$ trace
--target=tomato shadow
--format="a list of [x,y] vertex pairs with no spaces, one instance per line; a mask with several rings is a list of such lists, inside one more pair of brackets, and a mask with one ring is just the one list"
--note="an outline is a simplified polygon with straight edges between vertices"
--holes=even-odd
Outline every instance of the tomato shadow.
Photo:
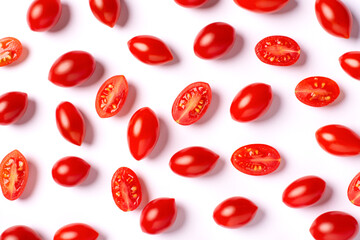
[[100,232],[97,230],[99,234],[98,238],[96,239],[99,240],[106,240],[109,239],[105,236],[107,235],[104,235],[100,230]]
[[38,169],[31,159],[32,158],[27,158],[27,160],[29,172],[28,178],[25,190],[24,191],[20,197],[20,199],[25,200],[31,197],[31,196],[35,189],[37,183],[38,177]]
[[160,133],[159,138],[153,151],[150,153],[149,157],[150,159],[154,159],[158,157],[164,149],[169,138],[169,129],[165,121],[160,117],[157,118],[159,119]]
[[78,86],[76,86],[80,88],[84,87],[88,87],[94,84],[100,80],[103,76],[105,72],[105,69],[103,64],[97,61],[96,62],[96,67],[94,72],[90,78],[83,83]]
[[86,187],[91,185],[97,180],[99,173],[98,169],[94,168],[96,167],[91,166],[90,169],[89,174],[85,180],[85,181],[80,184],[79,187]]
[[298,4],[296,0],[290,0],[284,7],[277,11],[273,13],[269,13],[275,15],[288,13],[289,12],[296,8]]
[[273,92],[273,97],[271,105],[267,112],[264,115],[259,118],[254,120],[254,123],[260,123],[266,121],[270,119],[278,113],[280,109],[281,105],[281,101],[279,95],[275,92]]
[[180,60],[177,53],[173,50],[173,48],[168,45],[168,46],[173,57],[173,59],[171,61],[164,64],[162,65],[165,66],[172,66],[177,64],[181,61]]
[[127,115],[131,110],[134,105],[136,99],[137,91],[135,85],[128,83],[128,94],[124,104],[122,108],[118,114],[115,116],[121,118]]
[[216,91],[212,91],[212,96],[211,103],[209,107],[203,117],[194,124],[199,125],[201,125],[207,123],[215,114],[217,109],[219,108],[220,104],[220,96]]
[[198,9],[208,9],[214,6],[219,3],[219,0],[208,0],[205,4],[199,7]]
[[256,213],[253,219],[247,224],[240,229],[246,229],[250,228],[257,227],[257,225],[261,223],[265,218],[266,216],[265,211],[264,211],[260,208],[258,208]]
[[279,167],[274,171],[274,175],[275,174],[282,172],[286,167],[287,163],[283,155],[280,153],[280,156],[281,158]]
[[49,31],[49,32],[54,33],[58,32],[62,30],[67,26],[70,21],[71,17],[71,13],[69,5],[66,3],[62,3],[61,6],[61,15],[59,20],[54,27],[52,27]]
[[95,133],[94,128],[92,124],[88,118],[83,112],[82,110],[78,108],[84,120],[85,126],[85,136],[83,142],[90,145],[94,141],[94,137]]
[[330,200],[333,195],[333,191],[332,187],[331,187],[328,185],[327,184],[324,192],[322,196],[319,200],[319,201],[314,204],[308,207],[311,208],[316,208],[318,206],[325,204]]
[[124,27],[128,21],[129,17],[129,12],[128,7],[125,1],[123,0],[118,0],[120,1],[121,9],[120,15],[118,21],[117,20],[116,25],[121,26],[119,27]]
[[171,234],[172,234],[177,231],[181,229],[184,225],[186,218],[186,212],[184,207],[180,204],[176,203],[177,212],[176,219],[174,223],[168,230],[163,233],[164,235]]
[[336,98],[334,102],[324,107],[329,108],[335,107],[342,102],[345,98],[344,88],[339,87],[340,89],[340,93],[338,97]]
[[207,178],[212,177],[219,174],[219,173],[224,169],[226,161],[221,158],[219,158],[214,168],[208,173],[203,176],[203,178]]
[[34,100],[30,99],[28,99],[28,104],[26,110],[24,114],[19,120],[14,123],[14,125],[21,125],[25,124],[30,121],[35,114],[36,110],[36,102]]
[[306,64],[307,56],[306,50],[305,52],[303,48],[301,48],[301,50],[299,58],[295,64],[294,63],[293,67],[300,67],[305,65]]
[[244,45],[244,39],[240,34],[236,33],[235,36],[234,44],[233,45],[229,52],[228,52],[223,56],[218,59],[218,61],[225,61],[233,58],[237,55],[239,54],[242,49]]
[[359,22],[355,14],[352,14],[352,21],[353,19],[352,25],[351,34],[350,38],[353,39],[357,39],[359,36],[359,29],[360,27]]
[[148,204],[149,200],[149,193],[145,182],[142,178],[138,176],[138,180],[139,180],[141,186],[142,198],[141,202],[137,209],[134,211],[140,212],[142,211],[144,207]]
[[29,49],[26,45],[22,44],[22,52],[20,56],[17,60],[10,64],[6,66],[8,68],[15,67],[20,64],[28,58],[29,54],[30,54]]

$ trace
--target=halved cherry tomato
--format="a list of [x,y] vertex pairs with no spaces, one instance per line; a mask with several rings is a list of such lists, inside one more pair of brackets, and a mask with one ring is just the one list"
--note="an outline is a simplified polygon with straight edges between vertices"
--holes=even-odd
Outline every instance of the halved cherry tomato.
[[73,223],[64,226],[57,230],[54,236],[53,240],[95,240],[99,237],[99,233],[90,226],[86,224],[80,223]]
[[34,230],[29,227],[22,225],[15,225],[17,226],[13,226],[7,229],[1,234],[0,239],[1,240],[41,240],[40,236]]
[[196,55],[200,58],[205,59],[213,59],[218,58],[226,54],[230,50],[234,43],[235,39],[235,32],[234,28],[230,25],[226,23],[222,22],[214,22],[204,27],[198,34],[195,39],[194,44],[194,51]]
[[70,187],[81,184],[87,177],[89,173],[90,169],[90,165],[87,162],[80,158],[72,156],[68,156],[61,159],[55,163],[52,169],[52,176],[55,182],[61,185],[66,187]]
[[251,144],[242,147],[236,150],[233,154],[231,158],[231,162],[236,169],[246,174],[257,176],[262,175],[266,175],[275,171],[279,167],[281,160],[280,155],[275,148],[268,145],[262,144]]
[[68,102],[61,102],[56,109],[56,121],[58,129],[64,138],[70,142],[74,144],[79,146],[81,145],[85,135],[85,123],[81,113],[79,111],[72,103]]
[[20,197],[24,190],[27,183],[28,175],[29,172],[26,158],[16,149],[5,156],[2,161],[0,165],[0,183],[3,195],[9,200],[15,200]]
[[95,104],[96,110],[98,114],[101,118],[106,118],[111,117],[117,114],[122,108],[124,104],[127,97],[128,91],[128,86],[126,78],[122,75],[118,75],[110,78],[105,81],[101,86],[98,91]]
[[62,9],[60,0],[34,0],[30,6],[27,13],[27,22],[31,30],[39,32],[48,30],[55,26],[58,21],[60,18]]
[[347,38],[351,37],[350,36],[352,25],[352,17],[351,13],[347,7],[342,1],[338,0],[316,0],[315,7],[316,16],[320,24],[323,28],[325,30],[330,34],[337,37]]
[[281,36],[275,35],[277,36],[270,36],[265,38],[258,42],[255,48],[255,52],[258,58],[263,62],[267,64],[278,66],[288,66],[292,65],[296,63],[300,56],[300,47],[297,42],[290,38],[285,36]]
[[21,55],[22,53],[22,46],[21,42],[17,39],[12,37],[8,37],[0,39],[0,67],[2,67],[10,64],[17,60]]
[[131,211],[135,210],[140,204],[142,199],[142,194],[141,185],[136,174],[130,168],[124,167],[120,167],[114,174],[112,178],[111,183],[112,195],[116,205],[124,212]]
[[330,78],[317,76],[313,77],[309,77],[299,82],[295,89],[295,94],[298,100],[305,104],[309,106],[316,107],[321,107],[326,106],[335,101],[340,94],[340,90],[338,84]]
[[93,14],[99,21],[106,25],[110,27],[114,27],[120,15],[121,6],[120,1],[121,0],[89,0],[90,7]]
[[196,122],[204,115],[208,108],[211,102],[212,96],[210,85],[204,82],[195,82],[184,88],[176,98],[173,104],[172,109],[172,116],[174,120],[178,123],[182,125],[188,125],[192,124]]
[[181,6],[189,8],[192,8],[199,7],[206,3],[209,0],[175,0],[175,2]]
[[61,56],[55,61],[50,70],[48,77],[49,80],[56,85],[63,87],[70,87],[78,85],[89,79],[95,70],[96,64],[95,59],[89,53],[82,51],[72,51],[67,53],[66,53]]
[[352,52],[348,52],[342,55],[339,59],[340,64],[343,70],[352,77],[358,80],[360,80],[360,51],[350,51]]
[[27,94],[22,92],[9,92],[0,96],[0,125],[6,125],[15,122],[23,116],[27,108],[28,100]]
[[128,47],[131,53],[140,61],[147,64],[152,65],[164,64],[173,60],[173,55],[168,47],[163,41],[156,37],[147,35],[141,35],[133,38],[128,41]]
[[351,202],[352,203],[357,206],[360,206],[360,171],[352,180],[349,185],[348,187],[348,191],[347,192],[348,198]]
[[240,6],[241,7],[254,12],[263,13],[267,13],[276,11],[280,9],[285,6],[288,2],[290,0],[234,0],[236,4]]
[[354,132],[350,129],[346,127],[341,125],[337,125],[333,124],[334,125],[327,125],[318,129],[315,135],[317,141],[322,148],[329,153],[334,155],[341,156],[352,156],[360,154],[360,137]]
[[149,234],[157,234],[162,232],[169,228],[175,221],[177,214],[177,209],[176,204],[174,198],[158,198],[151,201],[146,205],[142,211],[140,218],[140,223],[142,231]]

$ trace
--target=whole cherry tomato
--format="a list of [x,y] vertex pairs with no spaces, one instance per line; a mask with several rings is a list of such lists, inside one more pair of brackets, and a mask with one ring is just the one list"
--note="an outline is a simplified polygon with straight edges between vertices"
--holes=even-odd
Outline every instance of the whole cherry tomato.
[[57,230],[54,236],[54,240],[95,240],[99,237],[99,233],[90,226],[86,224],[80,223],[73,223],[64,226]]
[[169,228],[175,221],[177,214],[177,209],[176,204],[174,198],[158,198],[149,202],[144,208],[141,213],[140,219],[140,223],[142,231],[149,234],[157,234],[162,232]]
[[160,132],[159,121],[155,113],[148,107],[144,107],[135,112],[131,118],[129,122],[127,134],[128,143],[130,151],[132,155],[136,160],[140,160],[149,155],[155,146],[159,137]]
[[22,53],[22,46],[21,42],[17,39],[12,37],[8,37],[0,39],[0,67],[2,67],[10,64],[17,60],[21,55]]
[[60,0],[34,0],[30,6],[27,13],[27,22],[31,30],[39,32],[48,30],[55,26],[58,21],[60,18],[62,9]]
[[220,22],[214,22],[204,27],[198,34],[195,39],[194,44],[194,51],[196,55],[200,58],[205,59],[213,59],[218,58],[226,54],[230,50],[234,43],[235,39],[235,31],[233,27],[226,23]]
[[349,185],[348,187],[348,191],[347,192],[348,198],[351,202],[352,203],[357,206],[360,206],[360,171],[352,180]]
[[66,187],[70,187],[81,184],[86,178],[88,175],[90,170],[90,166],[87,162],[80,158],[72,156],[68,156],[61,159],[55,163],[52,169],[52,176],[55,182],[61,185]]
[[360,80],[360,51],[350,51],[352,52],[348,52],[342,55],[339,59],[340,64],[343,70],[352,77],[358,80]]
[[64,138],[70,142],[74,144],[79,146],[82,144],[85,134],[85,123],[81,113],[79,111],[72,103],[68,102],[61,102],[56,109],[56,121],[58,129]]
[[234,0],[236,4],[243,8],[254,12],[263,13],[267,13],[276,11],[280,9],[286,5],[289,1],[290,0]]
[[32,229],[29,227],[22,225],[15,225],[17,226],[13,226],[7,229],[1,234],[0,239],[1,240],[41,240],[40,236]]
[[6,125],[15,122],[23,116],[26,110],[28,102],[28,98],[26,93],[20,92],[9,92],[0,96],[0,125]]
[[206,3],[209,0],[175,0],[175,2],[181,6],[189,8],[192,8],[199,7]]
[[120,1],[121,0],[89,0],[90,7],[93,14],[99,21],[106,25],[110,27],[114,27],[120,15],[121,6]]

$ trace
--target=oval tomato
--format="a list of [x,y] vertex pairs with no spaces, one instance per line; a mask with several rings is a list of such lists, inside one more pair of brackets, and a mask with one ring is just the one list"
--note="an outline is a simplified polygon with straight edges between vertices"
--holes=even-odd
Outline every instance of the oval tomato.
[[28,175],[29,172],[26,158],[16,149],[5,156],[2,161],[0,165],[0,183],[3,195],[9,200],[15,200],[20,197],[24,190],[27,183]]
[[295,94],[298,100],[305,104],[309,106],[316,107],[321,107],[326,106],[335,101],[339,95],[340,91],[339,87],[336,82],[328,78],[316,76],[317,77],[310,77],[303,80],[296,86],[295,90]]
[[212,96],[210,85],[204,82],[196,82],[189,85],[184,89],[180,93],[176,98],[173,104],[172,109],[172,116],[174,120],[178,123],[182,125],[188,125],[192,124],[196,122],[204,115],[208,108],[211,102]]
[[10,64],[17,60],[21,55],[22,53],[22,46],[21,42],[17,39],[12,37],[8,37],[0,39],[0,67],[2,67]]
[[352,16],[350,11],[342,1],[336,0],[316,0],[315,7],[316,16],[320,24],[323,28],[325,30],[329,33],[335,36],[345,38],[349,38],[350,36],[352,25]]
[[285,36],[280,36],[270,36],[265,38],[258,42],[255,48],[255,52],[258,58],[263,62],[267,64],[278,66],[288,66],[292,65],[296,63],[300,56],[300,47],[297,42],[290,38]]
[[347,193],[348,197],[348,198],[350,201],[352,203],[357,206],[360,206],[360,173],[358,173],[352,180],[349,185]]
[[57,231],[54,236],[53,240],[95,240],[97,239],[99,235],[97,231],[95,230],[90,226],[86,224],[80,223],[73,223],[64,226],[57,230]]
[[215,209],[213,213],[213,218],[218,225],[229,228],[236,228],[244,226],[252,220],[256,214],[258,207],[254,203],[247,199],[242,197],[232,197],[225,200],[218,205]]
[[207,2],[207,0],[175,0],[175,2],[181,6],[185,7],[190,8],[200,7],[201,6]]
[[359,228],[358,223],[354,217],[344,212],[336,211],[331,211],[322,214],[315,219],[310,228],[310,232],[316,240],[348,240],[353,239],[357,235]]
[[235,39],[235,31],[233,27],[226,23],[220,22],[214,22],[204,27],[198,34],[195,39],[194,44],[194,51],[196,55],[200,58],[205,59],[213,59],[218,58],[226,54],[230,50],[234,43]]
[[120,1],[121,0],[89,0],[90,7],[93,14],[99,21],[106,25],[110,27],[114,27],[120,15],[121,6]]
[[128,91],[128,84],[126,78],[122,75],[118,75],[112,77],[108,79],[102,84],[97,93],[95,105],[97,113],[101,118],[106,118],[111,117],[117,114],[122,108],[124,104],[127,97]]
[[267,112],[272,102],[272,96],[273,98],[271,86],[263,83],[254,83],[247,86],[240,91],[235,97],[231,105],[230,109],[231,117],[235,120],[241,122],[245,122],[252,121],[258,118]]
[[128,143],[130,151],[132,155],[136,160],[140,160],[149,155],[155,146],[159,137],[160,132],[159,121],[155,113],[148,107],[144,107],[135,112],[131,118],[129,122],[127,134]]
[[124,167],[120,167],[114,174],[112,178],[111,183],[112,195],[116,205],[124,212],[131,211],[135,210],[140,204],[142,199],[142,194],[141,185],[136,174],[130,168]]
[[28,98],[26,93],[20,92],[9,92],[0,96],[0,125],[6,125],[15,122],[23,116],[26,110],[28,102]]
[[166,44],[160,39],[153,36],[145,35],[141,35],[133,38],[128,41],[128,47],[131,53],[140,61],[147,64],[154,65],[163,64],[169,62],[173,60],[173,56],[170,50]]
[[66,53],[59,57],[54,63],[51,68],[49,73],[48,78],[51,82],[58,86],[65,87],[70,87],[78,85],[90,78],[94,71],[96,66],[96,63],[93,57],[89,53],[82,51],[72,51],[67,53]]
[[58,129],[64,138],[70,142],[74,144],[79,146],[82,144],[85,134],[85,123],[81,113],[78,110],[72,103],[68,102],[61,102],[56,109],[56,121]]
[[157,234],[162,232],[169,228],[175,221],[177,213],[177,209],[174,198],[158,198],[149,202],[144,208],[141,213],[140,219],[140,223],[142,231],[149,234]]
[[15,225],[17,226],[13,226],[7,229],[1,234],[0,239],[1,240],[41,240],[40,236],[32,229],[29,227],[22,225]]
[[277,150],[270,146],[263,144],[252,144],[241,147],[234,152],[231,158],[231,162],[236,169],[246,174],[257,176],[262,175],[266,175],[273,172],[279,167],[281,160],[280,155]]
[[342,55],[339,59],[340,64],[343,70],[352,77],[358,80],[360,80],[360,51],[350,51],[352,52],[348,52]]
[[288,2],[290,0],[234,0],[236,4],[243,8],[254,12],[263,13],[267,13],[276,11],[280,9],[285,6]]
[[333,125],[327,125],[318,129],[315,135],[317,141],[322,148],[329,153],[334,155],[341,156],[352,156],[360,154],[360,137],[354,132],[350,129],[341,125]]
[[90,169],[90,165],[87,162],[80,158],[71,156],[69,156],[61,159],[55,163],[52,169],[52,176],[55,182],[61,185],[66,187],[70,187],[81,184],[87,177],[89,173]]
[[31,30],[39,32],[48,30],[55,26],[58,21],[60,18],[62,9],[60,0],[36,0],[34,1],[33,1],[29,8],[27,12],[27,22]]

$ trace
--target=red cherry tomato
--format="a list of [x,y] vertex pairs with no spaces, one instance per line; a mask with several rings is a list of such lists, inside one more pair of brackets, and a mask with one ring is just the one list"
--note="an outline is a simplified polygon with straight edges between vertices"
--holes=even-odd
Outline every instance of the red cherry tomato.
[[136,174],[130,168],[124,167],[120,167],[114,174],[112,178],[111,183],[112,195],[116,205],[124,212],[131,211],[135,210],[140,204],[142,199],[142,194],[141,185]]
[[152,65],[164,64],[173,60],[173,56],[170,50],[166,44],[160,39],[153,36],[144,35],[140,35],[133,38],[128,41],[128,47],[131,53],[140,61],[147,64]]
[[128,86],[126,78],[122,75],[118,75],[110,78],[105,81],[101,86],[98,91],[95,104],[96,110],[98,114],[101,118],[106,118],[111,117],[117,114],[122,108],[124,104],[127,97],[128,91]]
[[5,156],[2,161],[0,165],[0,183],[3,195],[9,200],[15,200],[20,197],[24,190],[27,182],[28,176],[28,166],[26,158],[16,149]]
[[189,8],[192,8],[199,7],[206,3],[209,0],[175,0],[175,2],[181,6]]
[[155,113],[148,107],[144,107],[135,112],[131,118],[129,122],[127,134],[128,143],[130,151],[132,155],[136,160],[140,160],[149,155],[155,146],[159,137],[160,131],[159,125],[159,121]]
[[196,55],[200,58],[205,59],[213,59],[218,58],[226,54],[230,50],[234,43],[235,39],[235,31],[233,27],[226,23],[220,22],[214,22],[204,27],[198,34],[195,39],[194,44],[194,51]]
[[213,218],[218,225],[229,228],[238,228],[244,226],[252,220],[256,214],[258,207],[254,203],[247,199],[242,197],[232,197],[225,200],[218,205],[215,209],[213,213]]
[[231,161],[234,167],[238,170],[246,174],[257,176],[262,175],[266,175],[273,172],[279,167],[281,160],[280,155],[277,150],[270,146],[263,144],[251,144],[242,147],[236,150],[231,157]]
[[328,33],[338,37],[349,38],[350,36],[352,25],[352,16],[350,11],[342,1],[338,0],[316,0],[315,6],[315,10],[317,18],[320,24]]
[[94,59],[89,53],[82,51],[73,51],[66,53],[61,56],[55,61],[50,70],[48,78],[51,82],[58,86],[65,87],[70,87],[78,85],[90,78],[94,71],[96,66],[96,63]]
[[254,83],[247,86],[240,91],[235,97],[231,105],[230,109],[231,117],[235,120],[241,122],[246,122],[255,120],[267,112],[272,102],[272,96],[273,98],[271,86],[263,83]]
[[84,181],[88,175],[90,170],[90,166],[87,162],[82,159],[77,157],[69,156],[70,157],[65,157],[56,162],[52,169],[52,176],[55,182],[59,184],[60,185],[67,187],[71,187],[77,185],[78,185]]
[[16,121],[21,118],[24,114],[26,110],[28,102],[28,98],[26,93],[20,92],[9,92],[0,96],[0,125],[5,125],[10,124]]
[[29,227],[21,225],[15,225],[17,226],[13,226],[7,229],[1,234],[0,239],[1,240],[41,240],[40,236],[32,229]]
[[106,25],[110,27],[114,27],[120,15],[121,6],[120,1],[121,0],[89,0],[90,7],[93,14],[99,21]]
[[283,202],[290,207],[296,208],[303,207],[311,205],[315,203],[320,199],[323,194],[325,190],[326,185],[325,181],[318,177],[314,176],[306,176],[296,180],[289,185],[284,191],[282,197]]
[[358,223],[354,217],[344,212],[336,211],[331,211],[322,214],[315,219],[310,228],[310,232],[316,240],[348,240],[353,239],[357,235],[359,227]]
[[31,30],[39,32],[48,30],[55,26],[58,21],[60,18],[62,9],[60,0],[34,0],[30,6],[27,13],[27,22]]
[[255,48],[255,52],[258,58],[263,62],[270,65],[279,66],[288,66],[292,65],[296,63],[300,56],[300,47],[297,42],[290,38],[285,36],[280,36],[270,36],[265,38],[258,42]]
[[352,52],[348,52],[342,55],[339,59],[340,64],[343,70],[352,77],[358,80],[360,80],[360,51],[350,51]]
[[2,67],[10,64],[17,60],[21,55],[22,53],[22,46],[21,42],[17,39],[12,37],[8,37],[0,39],[0,67]]
[[339,87],[336,82],[328,78],[316,76],[317,77],[309,77],[303,80],[296,86],[295,90],[295,94],[298,100],[305,104],[309,106],[316,107],[321,107],[326,106],[335,101],[339,95],[340,91]]
[[175,221],[177,213],[177,209],[175,199],[171,198],[158,198],[151,201],[146,205],[141,214],[140,219],[140,223],[142,231],[149,234],[157,234],[162,232],[169,228]]
[[85,135],[85,123],[81,113],[77,109],[72,103],[68,102],[61,102],[56,109],[56,120],[57,126],[60,132],[65,139],[74,144],[79,146],[81,145]]
[[204,82],[196,82],[189,85],[184,89],[180,93],[175,100],[172,107],[172,116],[174,120],[178,123],[182,125],[188,125],[192,124],[196,122],[204,115],[208,108],[211,102],[212,96],[210,85]]
[[267,13],[276,11],[280,9],[285,6],[288,2],[290,0],[234,0],[236,4],[243,8],[254,12],[263,13]]
[[57,231],[54,236],[54,240],[95,240],[97,239],[99,235],[97,231],[95,230],[90,226],[86,224],[80,223],[73,223],[64,226],[58,230]]
[[347,193],[348,197],[348,198],[354,205],[359,206],[360,206],[360,171],[352,180],[349,185]]
[[334,155],[341,156],[352,156],[360,154],[360,137],[354,132],[350,129],[344,126],[340,125],[327,125],[317,130],[315,135],[317,141],[322,148],[329,153]]

